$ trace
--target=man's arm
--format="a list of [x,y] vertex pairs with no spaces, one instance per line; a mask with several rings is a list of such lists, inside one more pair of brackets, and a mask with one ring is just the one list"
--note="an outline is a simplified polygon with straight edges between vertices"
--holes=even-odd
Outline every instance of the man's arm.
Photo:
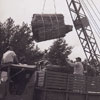
[[68,59],[66,59],[66,62],[72,67],[76,66],[74,65],[76,64],[72,62]]
[[14,56],[14,63],[17,64],[19,63],[17,56]]

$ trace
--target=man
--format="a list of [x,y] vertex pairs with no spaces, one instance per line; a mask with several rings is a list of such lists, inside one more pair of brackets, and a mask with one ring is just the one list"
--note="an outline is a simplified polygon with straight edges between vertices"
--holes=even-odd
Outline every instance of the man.
[[81,61],[81,59],[82,58],[78,57],[76,58],[76,62],[74,63],[68,60],[67,61],[68,64],[72,67],[74,67],[74,71],[73,74],[76,74],[83,75],[84,71],[83,65]]
[[[10,45],[7,49],[7,50],[3,55],[1,63],[2,65],[13,64],[18,64],[18,60],[16,55],[15,52],[14,52],[12,47]],[[2,71],[1,74],[1,80],[0,81],[4,82],[7,81],[8,78],[7,73],[6,71]]]
[[18,63],[18,60],[16,55],[15,52],[14,52],[12,47],[10,45],[7,49],[7,51],[3,54],[2,61],[1,63],[4,64],[14,64]]
[[[71,87],[73,87],[69,90],[71,91],[76,92],[81,92],[79,93],[83,92],[84,85],[82,84],[85,84],[84,76],[83,75],[84,69],[82,64],[81,59],[82,58],[78,57],[76,58],[76,62],[74,63],[70,61],[67,61],[70,66],[74,67],[74,71],[73,74],[74,74],[72,79],[72,83]],[[77,85],[77,89],[74,89],[74,87],[76,87]],[[81,76],[81,77],[80,78],[80,76]]]

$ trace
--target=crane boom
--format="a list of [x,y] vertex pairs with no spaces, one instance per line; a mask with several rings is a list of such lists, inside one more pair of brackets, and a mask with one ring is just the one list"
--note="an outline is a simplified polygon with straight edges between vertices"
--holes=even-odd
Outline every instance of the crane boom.
[[[97,62],[99,65],[100,58],[100,51],[95,38],[91,27],[89,23],[88,19],[82,6],[80,1],[78,0],[66,0],[71,16],[72,20],[76,30],[78,36],[81,44],[83,48],[85,54],[88,61],[89,62],[92,60],[96,60],[96,64]],[[95,61],[94,64],[95,66]]]

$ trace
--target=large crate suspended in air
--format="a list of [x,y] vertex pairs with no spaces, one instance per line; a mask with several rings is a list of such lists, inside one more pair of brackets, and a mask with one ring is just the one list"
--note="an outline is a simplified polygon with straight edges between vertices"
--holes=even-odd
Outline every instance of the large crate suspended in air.
[[39,42],[52,39],[63,37],[65,36],[65,34],[71,31],[72,31],[72,26],[70,25],[65,25],[64,22],[64,16],[61,14],[34,14],[32,19],[32,23],[31,21],[33,36],[35,41]]

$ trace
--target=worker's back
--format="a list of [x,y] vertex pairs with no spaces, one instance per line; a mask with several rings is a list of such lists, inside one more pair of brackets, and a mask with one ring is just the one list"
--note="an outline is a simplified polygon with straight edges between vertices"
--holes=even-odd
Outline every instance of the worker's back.
[[14,51],[8,50],[8,51],[4,53],[2,59],[2,63],[5,63],[3,64],[8,63],[13,63],[14,61],[14,59],[16,55]]

